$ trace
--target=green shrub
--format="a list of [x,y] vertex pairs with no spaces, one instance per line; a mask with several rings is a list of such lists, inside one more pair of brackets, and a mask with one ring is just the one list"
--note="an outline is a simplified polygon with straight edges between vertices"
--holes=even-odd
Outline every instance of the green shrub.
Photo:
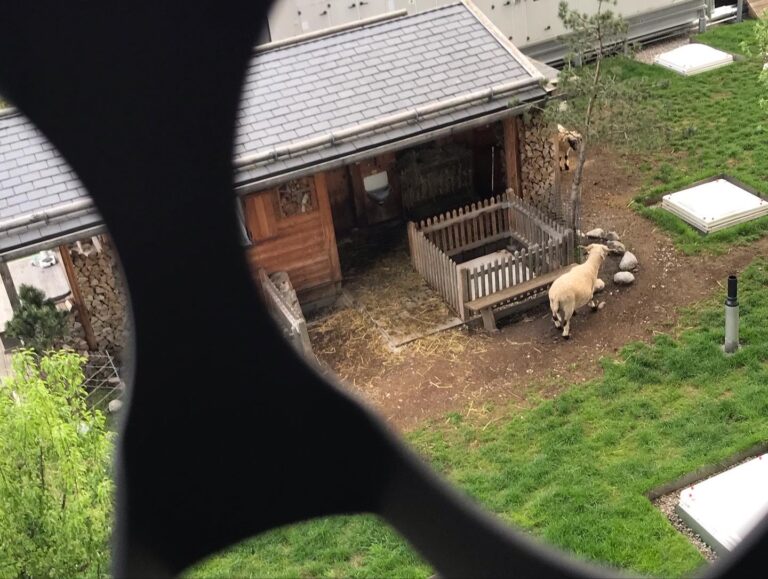
[[13,374],[0,383],[0,577],[43,577],[104,576],[108,570],[113,485],[110,472],[111,434],[106,427],[104,414],[86,405],[86,392],[83,387],[82,356],[66,351],[54,352],[40,358],[31,351],[25,350],[13,356]]
[[57,310],[53,301],[46,298],[44,292],[32,286],[22,285],[19,291],[20,307],[13,317],[6,325],[5,331],[7,335],[19,339],[25,347],[30,348],[39,353],[49,350],[60,343],[66,334],[66,324],[67,312]]

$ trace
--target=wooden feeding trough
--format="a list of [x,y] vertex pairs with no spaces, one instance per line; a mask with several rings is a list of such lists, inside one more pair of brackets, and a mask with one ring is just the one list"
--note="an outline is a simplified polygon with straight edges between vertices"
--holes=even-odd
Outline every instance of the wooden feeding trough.
[[409,244],[412,264],[432,288],[440,294],[463,321],[481,313],[487,330],[495,329],[495,317],[517,311],[538,301],[563,268],[574,262],[574,236],[572,231],[508,192],[502,195],[415,223],[408,223]]

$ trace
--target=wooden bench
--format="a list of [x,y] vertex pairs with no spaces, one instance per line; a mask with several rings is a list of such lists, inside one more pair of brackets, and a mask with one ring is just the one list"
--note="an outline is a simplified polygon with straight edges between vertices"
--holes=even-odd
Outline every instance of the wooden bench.
[[557,278],[571,270],[577,264],[573,264],[542,275],[531,280],[471,301],[465,304],[465,308],[474,314],[481,313],[484,329],[490,332],[496,331],[496,315],[493,309],[502,304],[524,297],[522,301],[504,309],[503,314],[505,316],[524,311],[545,301],[547,296],[546,291]]

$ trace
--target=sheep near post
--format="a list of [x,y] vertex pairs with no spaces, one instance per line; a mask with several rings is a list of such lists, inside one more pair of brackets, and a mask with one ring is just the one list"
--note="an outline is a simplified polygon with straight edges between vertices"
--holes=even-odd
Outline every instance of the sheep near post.
[[607,246],[600,244],[592,244],[586,247],[588,256],[585,263],[574,267],[567,273],[561,276],[554,282],[549,290],[549,298],[553,321],[557,329],[563,328],[562,336],[567,339],[570,337],[570,321],[575,310],[587,304],[595,311],[599,308],[594,296],[599,271],[602,264],[609,251]]

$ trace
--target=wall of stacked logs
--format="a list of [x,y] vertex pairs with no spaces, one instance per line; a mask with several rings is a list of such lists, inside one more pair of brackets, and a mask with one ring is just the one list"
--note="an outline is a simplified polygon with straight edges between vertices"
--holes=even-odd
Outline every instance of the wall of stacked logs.
[[[98,246],[86,240],[68,246],[74,272],[85,311],[93,330],[95,350],[106,351],[119,358],[125,341],[125,333],[127,329],[127,302],[114,251],[107,236],[100,236]],[[70,318],[70,346],[79,351],[88,350],[83,323],[77,308],[73,308]]]
[[552,130],[543,123],[541,114],[537,112],[532,112],[523,116],[523,125],[520,131],[521,181],[522,195],[523,199],[543,211],[555,217],[561,217],[562,210],[559,192],[556,183],[556,172],[558,171],[557,156]]

